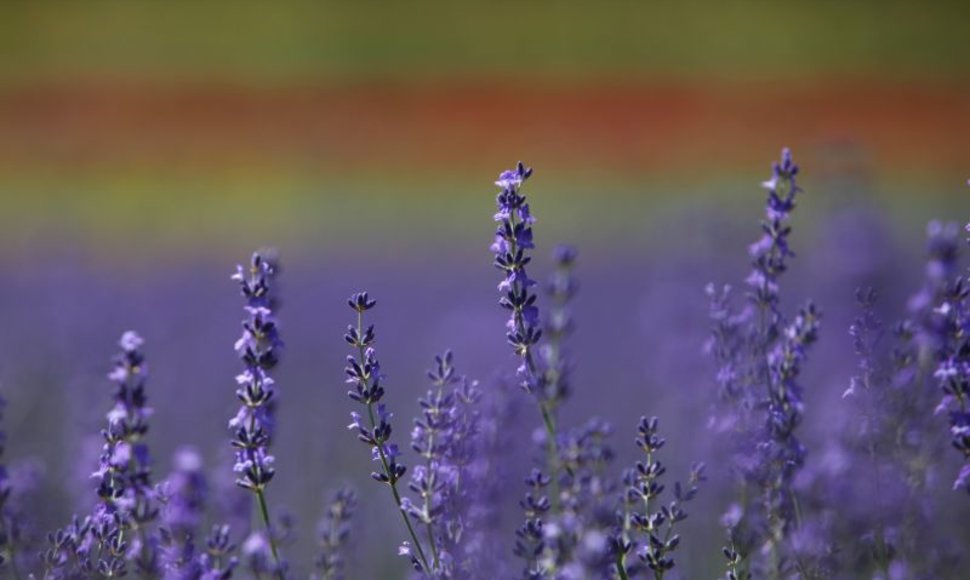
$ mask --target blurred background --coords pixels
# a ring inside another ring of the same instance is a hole
[[[969,219],[970,51],[966,2],[546,2],[416,0],[409,2],[5,2],[0,7],[0,376],[7,399],[8,462],[33,461],[46,475],[41,529],[61,525],[94,499],[87,473],[94,471],[110,389],[103,377],[122,331],[135,328],[144,335],[153,375],[153,449],[161,478],[174,448],[195,444],[217,472],[228,448],[226,424],[234,406],[235,342],[242,301],[228,275],[258,247],[278,247],[284,263],[282,324],[289,351],[280,371],[279,473],[270,501],[296,512],[301,541],[289,549],[303,571],[312,559],[314,522],[327,488],[345,480],[358,483],[366,497],[359,538],[382,543],[387,558],[358,557],[358,579],[401,575],[404,563],[393,557],[398,535],[381,528],[390,502],[370,488],[368,453],[344,429],[351,406],[342,383],[343,327],[351,320],[343,300],[352,290],[367,289],[380,301],[375,316],[391,402],[404,437],[433,354],[452,347],[461,369],[489,384],[515,368],[505,342],[490,253],[496,174],[521,159],[536,169],[527,191],[538,219],[536,272],[545,276],[554,243],[567,241],[580,247],[575,404],[564,412],[570,425],[593,413],[615,422],[620,463],[632,460],[635,418],[656,413],[668,426],[672,472],[705,455],[704,428],[715,367],[701,353],[708,330],[705,283],[743,281],[747,244],[757,238],[764,193],[758,188],[783,145],[793,148],[806,192],[795,218],[795,263],[784,302],[790,308],[811,294],[828,315],[820,348],[826,369],[810,369],[808,425],[837,404],[854,365],[848,333],[855,285],[877,284],[891,319],[920,284],[926,221]],[[698,521],[698,541],[684,544],[698,578],[715,573],[720,533],[710,519]],[[724,506],[711,498],[710,514]]]

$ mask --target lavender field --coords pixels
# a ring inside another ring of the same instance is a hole
[[[890,235],[889,220],[857,193],[837,205],[801,188],[803,172],[786,148],[745,202],[752,215],[735,219],[716,211],[673,212],[642,247],[573,247],[543,241],[542,196],[528,197],[543,175],[522,164],[497,177],[497,209],[481,214],[481,231],[494,233],[466,251],[443,247],[432,261],[367,266],[375,251],[351,249],[324,262],[263,248],[237,266],[202,263],[152,272],[154,268],[21,264],[3,287],[6,327],[20,332],[4,334],[5,455],[3,521],[4,573],[12,577],[397,577],[409,567],[417,578],[696,578],[961,578],[968,539],[967,292],[961,262],[966,234],[955,223],[934,221],[905,240]]]
[[[289,579],[796,579],[965,580],[970,574],[970,163],[970,43],[964,42],[964,2],[721,3],[451,3],[228,2],[127,4],[54,2],[0,4],[0,242],[0,578]]]

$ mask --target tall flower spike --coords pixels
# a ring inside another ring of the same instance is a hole
[[[688,517],[682,506],[696,497],[699,483],[705,480],[703,463],[697,463],[692,466],[687,485],[676,482],[674,489],[674,499],[665,505],[656,501],[666,488],[660,481],[667,469],[655,456],[666,442],[658,433],[658,419],[642,417],[639,423],[636,444],[646,455],[645,461],[637,461],[635,469],[628,471],[625,477],[626,489],[622,504],[626,506],[623,515],[621,529],[613,543],[616,548],[616,570],[620,578],[628,578],[637,568],[631,569],[626,562],[627,554],[635,551],[657,580],[662,579],[666,573],[675,566],[673,555],[680,543],[680,536],[675,533],[677,525]],[[638,542],[633,532],[639,533],[644,538]]]
[[[735,574],[747,573],[739,567],[755,541],[765,542],[771,553],[768,566],[771,574],[781,574],[780,548],[790,528],[793,499],[791,485],[795,472],[801,466],[804,450],[795,435],[795,429],[801,421],[801,389],[796,380],[806,349],[817,338],[818,314],[811,304],[805,307],[793,323],[787,326],[780,308],[780,277],[788,269],[788,259],[794,256],[789,244],[790,218],[801,190],[797,183],[799,170],[788,149],[783,149],[780,161],[773,164],[771,177],[761,184],[767,193],[761,237],[749,247],[752,269],[746,280],[748,305],[736,309],[731,302],[730,290],[708,287],[714,331],[708,347],[718,366],[719,406],[712,423],[719,432],[726,433],[732,453],[732,466],[739,476],[741,505],[732,506],[731,543],[725,551]]]
[[[236,415],[228,424],[233,436],[232,444],[236,451],[234,470],[237,474],[237,485],[254,493],[263,522],[268,532],[269,544],[277,574],[281,579],[284,574],[283,565],[271,531],[272,527],[265,496],[265,488],[275,475],[274,460],[269,448],[275,428],[275,412],[276,392],[270,372],[277,364],[283,344],[280,338],[273,308],[276,302],[274,287],[276,272],[274,264],[257,252],[253,254],[248,268],[239,265],[232,279],[238,282],[246,304],[242,335],[235,345],[235,349],[243,364],[243,372],[235,378],[238,385],[236,395],[242,403]]]
[[[413,469],[409,488],[421,499],[417,504],[404,497],[405,508],[416,522],[424,525],[432,557],[432,575],[436,578],[458,578],[468,566],[466,560],[468,555],[463,544],[463,535],[469,531],[470,485],[473,480],[469,467],[474,457],[479,439],[479,414],[476,407],[482,396],[476,385],[458,374],[453,364],[453,354],[449,351],[435,357],[435,367],[427,372],[432,387],[420,401],[421,415],[415,420],[411,439],[413,448],[425,461]]]
[[[770,377],[768,398],[767,439],[760,447],[764,457],[765,478],[764,482],[765,502],[768,512],[770,531],[773,542],[780,542],[796,524],[797,507],[793,485],[795,475],[804,463],[805,449],[794,433],[801,422],[803,408],[801,390],[798,379],[807,351],[817,340],[820,317],[813,304],[809,303],[799,313],[791,324],[785,328],[783,337],[769,356]]]
[[[345,371],[347,377],[346,382],[353,386],[348,392],[348,397],[364,406],[366,415],[355,412],[351,412],[352,422],[347,428],[356,431],[359,440],[371,447],[372,460],[379,463],[379,469],[371,474],[374,480],[389,487],[396,506],[400,512],[410,536],[410,542],[405,542],[399,553],[408,557],[417,571],[427,574],[432,570],[421,543],[418,539],[407,507],[403,501],[398,486],[407,469],[399,459],[400,455],[399,447],[390,442],[392,431],[390,420],[392,415],[381,401],[385,392],[381,382],[383,377],[374,347],[376,336],[373,325],[364,327],[364,314],[377,304],[364,291],[351,296],[347,303],[356,314],[356,325],[349,325],[344,339],[354,350],[356,356],[348,356]]]
[[[544,395],[552,412],[557,409],[569,395],[569,361],[564,350],[563,342],[575,330],[570,304],[578,290],[578,283],[573,273],[578,251],[571,246],[561,245],[556,247],[553,257],[556,268],[548,285],[548,292],[551,304],[548,318],[545,322],[545,334],[547,341],[541,350],[544,365],[545,377],[543,382],[546,391]]]
[[[953,485],[954,490],[962,489],[970,494],[970,313],[967,308],[970,295],[970,285],[964,277],[946,286],[942,303],[935,311],[939,316],[943,334],[941,340],[941,360],[935,373],[944,395],[936,411],[948,418],[951,444],[962,455],[963,465],[957,475]],[[966,229],[970,233],[970,223]]]
[[[123,334],[119,343],[121,350],[108,377],[116,385],[113,395],[114,403],[107,415],[107,427],[101,432],[105,441],[98,471],[92,475],[99,481],[97,491],[101,500],[95,512],[94,534],[101,548],[100,553],[115,559],[101,561],[100,565],[112,569],[122,566],[115,556],[124,553],[124,559],[132,560],[141,573],[151,575],[158,572],[157,539],[151,535],[150,526],[159,514],[158,495],[151,483],[151,459],[145,438],[152,409],[148,407],[145,389],[148,373],[141,347],[144,341],[137,333],[130,331]],[[128,530],[134,531],[133,539],[125,538]]]
[[[779,330],[778,325],[782,318],[778,309],[779,303],[778,277],[787,270],[787,258],[794,256],[787,241],[791,231],[788,221],[796,205],[796,196],[801,190],[795,181],[800,168],[793,162],[790,150],[786,148],[782,152],[781,161],[773,164],[771,178],[761,184],[768,192],[761,238],[749,247],[753,269],[747,280],[751,298],[762,313],[765,334],[771,340]]]
[[[347,541],[351,532],[351,521],[357,506],[357,496],[353,489],[346,487],[337,490],[329,502],[325,513],[318,527],[320,551],[315,563],[318,574],[316,577],[322,580],[344,580],[345,558],[344,552],[347,548]]]
[[[203,521],[208,492],[208,484],[204,473],[202,458],[196,449],[189,447],[184,447],[177,450],[173,458],[174,468],[165,483],[167,501],[162,513],[163,529],[163,542],[162,567],[167,575],[189,577],[200,572],[199,567],[196,541],[200,525]]]
[[[498,224],[490,250],[494,255],[494,266],[504,274],[498,288],[501,294],[499,304],[510,314],[506,324],[506,337],[514,352],[520,359],[517,375],[520,386],[536,399],[546,433],[547,476],[537,469],[540,478],[533,477],[526,481],[531,490],[522,503],[526,513],[526,522],[518,532],[516,553],[527,560],[526,576],[545,573],[539,557],[545,546],[541,538],[543,514],[550,509],[557,513],[559,506],[559,462],[558,439],[555,416],[555,400],[550,400],[547,391],[547,376],[541,367],[542,360],[536,350],[543,333],[541,327],[534,280],[528,276],[526,267],[532,261],[528,251],[534,248],[532,226],[535,222],[526,198],[519,190],[532,173],[532,169],[519,162],[514,169],[503,171],[495,183],[500,189],[496,199],[498,211],[493,217]],[[539,492],[549,484],[553,487],[549,496]],[[547,485],[536,485],[545,480]],[[543,510],[545,502],[551,504]]]
[[[532,173],[532,169],[526,167],[520,162],[515,169],[502,172],[495,184],[502,188],[497,197],[498,211],[493,218],[499,223],[491,249],[495,256],[494,265],[503,272],[504,277],[498,288],[503,295],[498,303],[511,314],[506,324],[508,341],[523,362],[518,371],[521,386],[528,392],[534,394],[541,402],[543,397],[540,374],[537,369],[533,350],[543,334],[539,326],[539,312],[535,304],[537,296],[532,289],[536,283],[527,275],[526,266],[532,261],[527,251],[534,247],[532,229],[533,219],[525,197],[519,193],[519,189]]]

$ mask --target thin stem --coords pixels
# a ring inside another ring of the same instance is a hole
[[[560,500],[559,496],[558,471],[559,473],[558,448],[555,423],[552,411],[549,407],[547,402],[542,399],[542,393],[535,393],[547,434],[548,444],[547,461],[553,487],[552,505],[554,513],[558,513]],[[533,380],[537,377],[537,369],[530,347],[526,344],[523,355],[527,370]],[[525,323],[521,309],[517,307],[514,311],[514,318],[516,329],[524,336]],[[508,241],[510,254],[515,255],[518,250],[517,241],[514,235]],[[513,232],[518,224],[514,210],[508,218]],[[521,283],[517,281],[513,284],[520,285]]]
[[[434,567],[434,571],[438,571],[440,557],[437,547],[432,523],[430,519],[431,503],[432,492],[424,494],[424,507],[426,516],[429,518],[426,524],[426,530],[429,543],[431,548]],[[434,471],[432,458],[435,439],[435,429],[429,429],[429,434],[426,455],[426,464],[428,477],[432,479],[428,487],[433,490],[436,476]],[[442,393],[440,387],[438,390],[438,399],[440,400]]]
[[[626,553],[622,553],[617,556],[616,567],[620,580],[630,580],[627,572],[625,563],[626,557]]]
[[[276,575],[280,580],[284,580],[282,568],[277,546],[273,534],[270,517],[264,492],[262,488],[257,488],[255,492],[258,502],[260,512],[262,519],[267,531],[267,535],[276,569]]]
[[[428,566],[428,561],[407,512],[403,509],[401,496],[397,488],[397,477],[392,473],[384,450],[383,441],[377,441],[376,447],[381,465],[385,475],[388,479],[388,484],[392,492],[393,497],[415,547],[422,567],[428,574],[433,570]],[[367,402],[367,409],[372,434],[376,429],[377,423],[374,411],[374,402]],[[357,312],[357,333],[358,337],[363,337],[363,318],[362,311]],[[358,348],[361,367],[363,368],[366,359],[364,346],[359,344]],[[369,388],[369,377],[363,376],[362,380],[364,387]]]

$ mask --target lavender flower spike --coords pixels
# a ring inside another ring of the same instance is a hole
[[[116,386],[113,394],[114,404],[107,415],[108,425],[102,432],[105,442],[98,469],[92,476],[98,479],[97,491],[101,501],[95,511],[93,532],[101,548],[102,558],[99,567],[115,570],[123,568],[124,561],[118,561],[121,554],[135,563],[141,573],[154,576],[158,569],[156,539],[149,536],[149,527],[159,514],[158,495],[151,483],[151,458],[144,438],[148,430],[148,419],[152,414],[152,409],[148,407],[145,389],[148,373],[141,347],[144,341],[137,333],[130,331],[123,334],[120,341],[121,352],[116,358],[114,366],[108,377]],[[135,537],[130,542],[123,537],[128,530],[134,531]]]
[[[522,388],[536,398],[546,431],[548,443],[548,453],[553,485],[558,485],[558,464],[557,434],[554,407],[557,401],[549,397],[546,374],[540,369],[535,350],[543,334],[539,321],[539,311],[536,305],[537,295],[532,288],[537,284],[527,273],[526,266],[532,261],[527,251],[534,248],[532,226],[535,221],[525,196],[520,193],[520,188],[534,171],[519,161],[515,169],[503,171],[495,184],[501,188],[496,201],[498,210],[493,219],[499,223],[491,249],[494,255],[494,265],[505,274],[498,287],[502,295],[498,303],[511,314],[506,324],[507,340],[521,360],[517,373]],[[554,503],[558,501],[558,494],[554,494]],[[564,262],[571,264],[571,256]]]
[[[532,175],[532,169],[526,167],[520,162],[515,169],[502,172],[496,184],[502,189],[497,198],[498,211],[493,218],[499,223],[491,249],[495,256],[494,265],[504,273],[504,278],[497,288],[504,294],[498,303],[509,312],[511,316],[506,324],[508,341],[523,361],[517,372],[523,388],[538,398],[545,414],[540,374],[537,369],[533,348],[541,338],[542,332],[539,326],[539,313],[535,303],[537,296],[531,289],[537,283],[527,275],[526,266],[532,261],[526,252],[534,247],[531,224],[535,223],[524,195],[519,194],[519,188]]]
[[[942,357],[935,374],[945,395],[937,408],[937,414],[945,414],[948,420],[952,446],[963,455],[963,464],[953,484],[953,490],[962,489],[970,493],[970,313],[967,308],[970,295],[970,285],[966,278],[958,278],[955,282],[948,284],[943,292],[942,303],[935,311],[942,320],[940,325],[943,331]],[[970,223],[966,229],[970,233]]]
[[[776,332],[781,315],[778,310],[779,296],[778,277],[787,270],[787,258],[794,256],[788,244],[788,237],[792,229],[788,224],[791,212],[795,209],[796,196],[801,190],[795,181],[800,168],[793,162],[790,149],[785,148],[782,152],[781,161],[773,164],[772,177],[761,185],[769,191],[762,226],[763,236],[749,248],[753,269],[747,280],[752,295],[752,299],[761,311],[769,339],[775,338],[769,333]]]
[[[480,417],[475,408],[482,396],[475,383],[470,383],[456,372],[451,351],[435,357],[435,367],[427,373],[432,385],[426,396],[420,399],[421,415],[415,420],[411,438],[413,448],[425,461],[413,469],[409,488],[422,499],[418,505],[404,497],[405,508],[415,521],[424,524],[432,556],[432,576],[436,578],[457,578],[470,567],[462,537],[470,525],[469,508],[473,499],[470,495],[469,482],[473,477],[469,470],[478,442]]]
[[[201,455],[193,447],[184,447],[177,450],[173,458],[174,469],[165,482],[167,500],[165,508],[162,513],[163,529],[163,568],[168,576],[192,577],[200,572],[196,549],[196,540],[199,528],[203,520],[208,491]]]
[[[372,460],[380,462],[380,470],[372,473],[374,481],[388,485],[410,535],[411,542],[405,542],[399,552],[409,557],[416,570],[428,574],[432,569],[414,529],[411,518],[402,500],[398,486],[406,471],[405,465],[399,462],[400,450],[390,440],[392,429],[390,421],[392,415],[381,402],[385,391],[381,384],[383,378],[373,345],[376,338],[373,325],[364,328],[364,313],[377,305],[365,292],[353,294],[347,302],[356,313],[356,326],[350,325],[344,339],[355,351],[357,356],[347,356],[346,382],[354,386],[347,395],[366,408],[366,418],[356,412],[351,412],[352,422],[347,428],[357,431],[358,439],[371,447]]]
[[[234,345],[245,369],[236,378],[238,386],[236,394],[242,404],[237,414],[228,424],[234,435],[232,443],[236,450],[235,471],[238,475],[236,484],[255,493],[263,521],[268,531],[269,543],[278,576],[283,578],[283,567],[273,535],[265,495],[265,488],[275,475],[274,458],[270,453],[269,448],[275,427],[274,408],[276,400],[274,381],[269,373],[277,364],[282,346],[274,313],[275,299],[273,285],[276,273],[275,265],[257,252],[253,254],[249,267],[238,266],[232,279],[239,282],[246,303],[242,337]]]
[[[348,538],[351,531],[350,521],[353,516],[357,503],[357,496],[353,489],[345,487],[337,490],[333,495],[319,526],[320,547],[320,554],[314,563],[320,575],[314,577],[323,580],[343,580],[344,576],[345,559],[343,552],[346,548]]]
[[[658,419],[642,417],[639,423],[636,443],[646,455],[646,460],[637,462],[635,469],[628,471],[623,480],[627,487],[624,495],[621,527],[613,541],[616,551],[615,565],[618,576],[623,579],[628,578],[632,571],[626,561],[627,555],[635,550],[641,560],[652,572],[655,579],[660,580],[675,566],[673,555],[680,542],[680,536],[674,532],[678,524],[688,516],[681,506],[694,499],[698,491],[698,484],[705,480],[703,463],[696,463],[692,467],[686,488],[677,482],[674,488],[674,499],[667,504],[657,505],[657,499],[665,489],[660,479],[666,472],[666,467],[654,457],[666,442],[658,433]],[[634,531],[644,535],[644,540],[638,543],[633,535]]]

